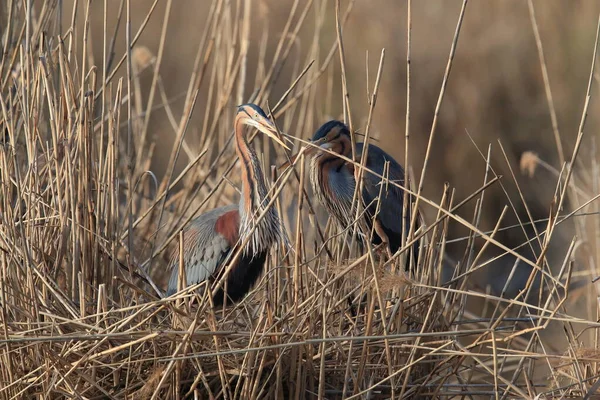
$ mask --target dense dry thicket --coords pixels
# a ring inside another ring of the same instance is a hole
[[[593,395],[599,388],[597,313],[598,164],[588,118],[596,107],[598,30],[593,26],[579,32],[586,45],[573,57],[588,70],[576,94],[585,101],[568,110],[571,136],[564,139],[557,123],[540,146],[554,143],[557,156],[545,157],[532,148],[515,162],[514,142],[481,146],[482,134],[461,135],[460,147],[474,149],[478,161],[462,164],[439,156],[440,146],[450,153],[459,146],[447,140],[448,119],[459,121],[464,111],[450,100],[462,95],[478,102],[469,78],[479,76],[459,55],[464,31],[474,34],[470,5],[443,6],[454,29],[434,40],[445,58],[435,65],[442,74],[406,63],[407,48],[413,57],[423,55],[422,12],[439,13],[431,4],[389,8],[408,23],[402,32],[403,58],[396,59],[379,47],[370,53],[363,71],[364,52],[354,39],[389,19],[352,2],[305,2],[213,1],[195,5],[172,2],[79,2],[10,0],[0,4],[2,58],[0,64],[0,395],[4,398],[354,398],[472,397],[521,398]],[[405,251],[389,262],[375,249],[347,251],[338,228],[312,199],[305,162],[277,172],[291,154],[260,136],[257,142],[276,208],[283,217],[289,241],[272,249],[263,277],[241,303],[213,310],[195,286],[165,298],[163,294],[169,252],[177,251],[181,228],[201,211],[237,201],[236,155],[231,145],[234,106],[250,100],[271,111],[281,131],[295,138],[295,151],[316,127],[328,117],[339,115],[369,139],[404,144],[391,152],[412,172],[410,188],[426,218],[413,239],[424,239],[418,267],[406,278],[400,271]],[[545,108],[525,107],[519,112],[555,120],[561,101],[554,102],[534,2],[522,10],[534,39],[531,53]],[[491,75],[489,85],[476,88],[502,107],[512,107],[511,92]],[[488,109],[475,129],[521,129],[497,109]],[[437,186],[444,162],[457,164],[460,181]],[[433,81],[428,98],[436,99],[428,110],[413,82]],[[173,68],[173,56],[185,50],[185,73]],[[544,175],[543,189],[532,195],[532,182]],[[193,11],[195,25],[186,32],[181,24]],[[403,124],[391,127],[390,113]],[[500,45],[491,60],[503,58]],[[378,133],[395,129],[394,137]],[[503,5],[499,18],[511,9]]]

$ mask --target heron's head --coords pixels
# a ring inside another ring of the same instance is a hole
[[[281,165],[279,169],[287,168],[290,164],[295,163],[297,158],[302,154],[306,156],[312,155],[313,161],[317,161],[320,157],[330,154],[319,149],[328,150],[350,158],[352,154],[350,132],[348,128],[343,122],[336,120],[332,120],[322,125],[315,133],[311,139],[309,144],[305,145],[301,151],[295,155],[287,162]]]
[[[324,124],[316,131],[311,140],[312,145],[306,150],[306,154],[316,153],[317,154],[325,154],[322,152],[318,152],[318,148],[330,150],[339,154],[346,155],[351,154],[351,147],[350,133],[348,127],[342,122],[335,119]]]
[[[271,138],[280,145],[289,150],[289,147],[279,138],[274,124],[271,120],[261,108],[255,104],[251,103],[247,103],[239,106],[238,109],[236,119],[243,124],[254,127]]]

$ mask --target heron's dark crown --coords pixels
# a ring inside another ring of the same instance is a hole
[[[253,103],[248,103],[238,106],[238,113],[243,112],[248,113],[246,114],[252,115],[252,111],[257,113],[261,116],[265,118],[269,118],[268,117],[261,107]],[[252,110],[247,110],[250,109]]]
[[[343,134],[349,136],[351,135],[348,128],[343,122],[336,120],[331,120],[322,125],[315,133],[312,138],[313,142],[318,140],[326,136],[333,130],[337,130],[339,134]]]

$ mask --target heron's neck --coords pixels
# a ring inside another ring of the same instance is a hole
[[[311,180],[315,194],[325,196],[330,194],[338,196],[350,193],[350,201],[351,203],[355,185],[354,176],[352,172],[351,164],[347,164],[345,160],[335,155],[326,153],[311,159],[310,166]],[[344,198],[339,200],[349,200]]]
[[[344,167],[347,161],[337,155],[339,154],[347,158],[352,158],[351,143],[348,141],[340,140],[335,143],[331,153],[323,151],[316,156],[312,158],[311,165],[313,171],[317,172],[321,175],[326,172],[327,174],[331,171],[335,171],[338,173],[347,174],[348,170]]]
[[[235,135],[236,149],[240,162],[242,185],[242,191],[239,208],[240,216],[240,237],[243,238],[249,234],[249,232],[253,232],[253,237],[249,245],[255,253],[268,247],[277,237],[279,230],[277,215],[273,207],[269,209],[259,225],[254,228],[257,219],[267,207],[269,200],[267,193],[267,189],[258,158],[254,149],[248,142],[245,136],[243,127],[240,122],[236,121],[235,126]],[[275,235],[270,235],[272,231]]]
[[[341,136],[333,142],[332,141],[331,153],[323,151],[317,158],[321,166],[328,165],[329,167],[333,167],[338,168],[346,163],[346,161],[338,156],[338,154],[350,159],[352,158],[352,144],[349,138],[345,136]]]

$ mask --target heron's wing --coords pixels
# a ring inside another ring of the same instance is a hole
[[[380,175],[385,176],[384,171],[385,162],[389,162],[389,169],[386,174],[390,182],[387,186],[385,181],[373,174],[365,171],[363,177],[363,198],[365,206],[369,206],[369,212],[373,214],[376,210],[376,199],[381,193],[379,213],[377,218],[385,229],[400,235],[401,236],[403,223],[402,219],[403,211],[403,199],[404,194],[403,190],[390,183],[394,182],[403,186],[405,182],[405,172],[401,165],[396,162],[392,157],[380,148],[371,144],[367,156],[366,167]],[[363,150],[363,142],[357,145],[357,157],[361,155]]]
[[[190,222],[189,226],[184,231],[184,264],[186,275],[186,282],[188,286],[202,282],[213,276],[224,261],[239,238],[239,213],[237,204],[214,209],[207,212]],[[172,254],[170,265],[172,269],[167,291],[167,296],[176,292],[179,273],[179,246]]]

